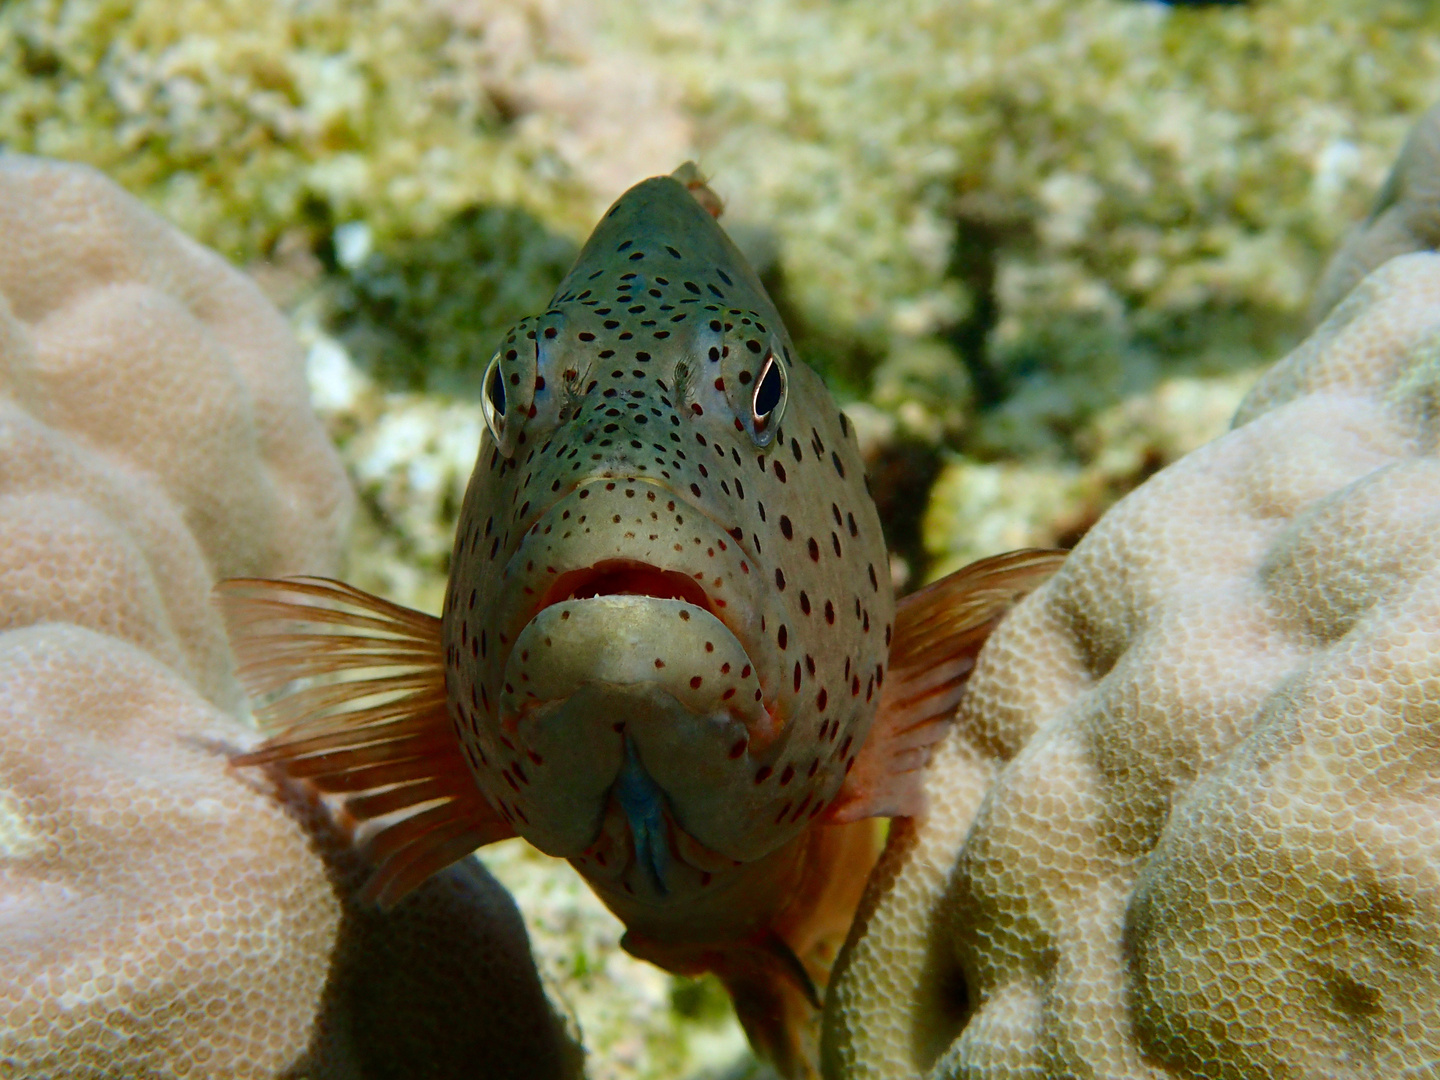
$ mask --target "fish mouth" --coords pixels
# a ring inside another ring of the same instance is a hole
[[[659,599],[679,600],[719,617],[715,604],[702,586],[691,576],[681,572],[665,570],[629,559],[602,560],[593,566],[563,573],[546,593],[531,616],[557,603],[608,596],[641,596]]]

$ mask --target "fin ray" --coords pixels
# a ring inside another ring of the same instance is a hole
[[[838,823],[874,816],[910,816],[922,811],[921,773],[935,744],[946,734],[981,647],[1009,608],[1056,572],[1066,552],[1042,549],[1024,549],[977,561],[899,601],[887,676],[874,724],[847,780],[827,813],[828,820]]]
[[[338,581],[310,577],[275,580],[231,579],[215,588],[229,627],[241,682],[256,700],[255,714],[268,741],[231,759],[238,766],[265,766],[344,798],[345,810],[356,830],[375,824],[363,847],[375,870],[363,893],[388,908],[436,872],[480,846],[515,834],[478,787],[448,717],[439,619],[395,605]]]

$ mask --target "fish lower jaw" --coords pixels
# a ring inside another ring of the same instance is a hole
[[[500,703],[501,716],[523,724],[527,717],[568,700],[585,687],[602,686],[622,691],[626,686],[645,692],[660,691],[672,699],[676,723],[703,722],[695,718],[730,718],[764,735],[775,727],[761,688],[760,676],[740,640],[713,614],[685,599],[636,594],[611,594],[565,600],[545,606],[521,632],[508,657]],[[626,718],[621,716],[590,719],[607,729]]]

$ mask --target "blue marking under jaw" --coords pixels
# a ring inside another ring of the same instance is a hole
[[[660,895],[668,894],[666,879],[670,854],[662,809],[664,794],[641,764],[631,738],[625,737],[625,759],[614,789],[616,797],[630,824],[637,862],[647,870]]]

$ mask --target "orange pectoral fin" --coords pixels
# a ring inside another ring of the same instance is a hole
[[[447,713],[439,619],[386,602],[343,583],[315,577],[277,580],[235,579],[222,582],[216,588],[239,662],[238,674],[254,701],[262,730],[277,733],[256,750],[232,758],[233,765],[270,767],[328,793],[346,793],[345,808],[357,824],[390,818],[368,838],[364,851],[376,869],[363,894],[388,909],[434,873],[479,847],[515,834],[477,787]]]
[[[902,599],[898,605],[887,677],[874,724],[852,770],[826,817],[833,822],[846,822],[874,816],[913,816],[922,810],[921,774],[933,748],[947,731],[981,647],[1009,608],[1057,571],[1066,553],[1053,550],[1027,549],[979,560]]]

